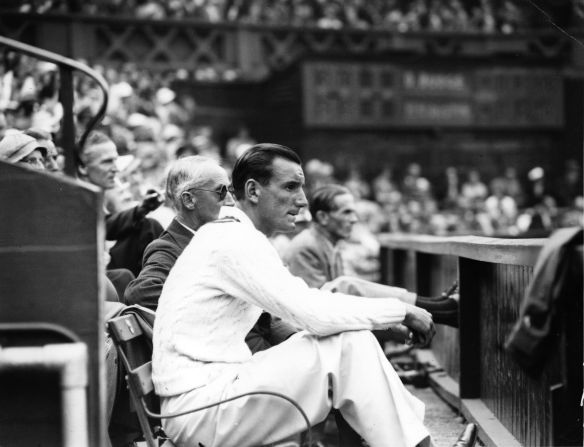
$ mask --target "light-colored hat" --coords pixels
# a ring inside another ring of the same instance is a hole
[[[536,181],[542,179],[544,176],[544,171],[542,167],[537,166],[532,169],[528,172],[528,179],[531,181]]]
[[[156,97],[157,101],[163,105],[165,105],[171,102],[175,99],[176,95],[174,91],[166,87],[161,87],[156,93]]]
[[[39,149],[45,158],[48,150],[44,147],[39,145],[38,141],[32,137],[21,133],[11,133],[4,136],[4,137],[0,142],[0,159],[13,163],[17,163],[29,155],[35,150]]]
[[[133,94],[133,90],[132,86],[128,83],[124,81],[117,83],[110,86],[110,94],[119,98],[125,98],[129,97]]]

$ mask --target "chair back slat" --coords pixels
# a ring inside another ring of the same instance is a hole
[[[154,391],[154,388],[152,380],[152,362],[147,362],[141,366],[130,371],[128,373],[129,380],[133,381],[134,386],[136,392],[140,395],[137,397],[143,397]]]
[[[128,313],[108,320],[109,333],[117,348],[124,369],[133,410],[136,414],[145,440],[148,447],[157,447],[158,443],[156,433],[160,424],[160,420],[149,418],[145,411],[144,404],[154,412],[159,411],[159,399],[154,393],[154,387],[152,381],[152,365],[151,361],[152,351],[151,334],[144,331],[135,314]]]
[[[143,332],[134,315],[123,315],[109,320],[108,325],[112,333],[112,336],[119,342],[127,342],[141,336]]]

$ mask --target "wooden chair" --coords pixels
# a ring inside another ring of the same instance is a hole
[[[107,324],[108,331],[115,345],[123,367],[131,401],[135,410],[147,447],[173,447],[174,445],[166,436],[162,430],[160,420],[164,418],[176,417],[180,414],[159,414],[159,400],[154,391],[154,386],[152,380],[152,332],[153,315],[147,314],[145,319],[141,318],[141,312],[133,313],[131,309],[139,306],[132,306],[125,310],[126,314],[110,319]],[[289,402],[299,410],[307,425],[306,436],[302,436],[310,447],[312,438],[310,424],[307,416],[300,406],[290,398],[279,393],[267,391],[256,391],[235,396],[200,408],[193,409],[187,412],[194,412],[246,396],[256,394],[269,395],[281,398]],[[269,446],[284,447],[291,443],[276,443]]]
[[[146,333],[135,314],[126,314],[109,320],[107,324],[109,333],[115,345],[124,370],[130,398],[133,408],[136,413],[144,439],[148,447],[158,447],[162,445],[171,447],[172,443],[166,438],[161,428],[159,410],[159,399],[154,393],[154,388],[151,376],[152,372],[151,358],[152,354],[152,343],[150,334]]]

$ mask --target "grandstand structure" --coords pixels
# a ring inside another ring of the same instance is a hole
[[[224,141],[243,121],[257,140],[283,143],[299,149],[305,161],[314,158],[329,160],[339,167],[359,166],[367,177],[378,172],[384,161],[403,166],[412,161],[422,164],[428,176],[437,176],[447,165],[479,166],[488,177],[500,173],[505,166],[557,168],[567,159],[576,159],[582,166],[584,99],[584,45],[584,29],[569,29],[570,36],[549,28],[504,33],[408,31],[320,27],[175,19],[151,19],[62,13],[44,14],[5,11],[0,14],[0,34],[98,67],[133,67],[169,76],[178,99],[194,97],[198,106],[192,125],[210,124]],[[480,442],[488,446],[581,445],[581,410],[573,396],[582,390],[582,302],[568,309],[554,343],[553,362],[544,370],[544,381],[534,380],[525,374],[501,351],[501,343],[518,314],[521,299],[529,284],[544,239],[439,238],[395,235],[382,239],[382,274],[384,281],[430,295],[438,293],[457,278],[461,284],[463,324],[460,329],[440,328],[432,354],[441,368],[431,378],[446,400],[479,425]],[[103,310],[103,192],[70,180],[0,163],[0,198],[7,216],[0,224],[0,263],[0,346],[48,339],[46,322],[63,326],[68,331],[48,334],[49,341],[81,341],[88,347],[87,420],[86,446],[107,446],[104,373]],[[45,445],[63,445],[59,414],[58,377],[40,374],[28,376],[17,373],[0,381],[0,408],[0,445],[32,445],[41,435]],[[66,172],[75,173],[73,116],[65,114],[61,139],[67,157]],[[73,102],[73,67],[56,60],[62,77],[60,99],[69,108]],[[572,253],[578,288],[581,297],[582,246]],[[38,324],[24,340],[13,335],[23,322]]]
[[[554,170],[567,158],[582,160],[582,128],[584,48],[575,39],[584,39],[582,29],[574,28],[569,36],[549,27],[508,33],[492,33],[453,31],[419,31],[403,32],[374,29],[303,27],[170,19],[158,20],[82,15],[5,13],[0,17],[0,34],[100,66],[125,66],[170,74],[179,97],[192,96],[198,104],[196,124],[212,124],[221,143],[244,121],[257,140],[276,140],[297,148],[307,157],[331,160],[337,166],[357,165],[370,177],[380,167],[371,161],[383,158],[402,166],[414,160],[429,167],[428,175],[441,173],[449,162],[462,166],[481,166],[486,177],[494,176],[507,165],[521,166],[538,165]]]

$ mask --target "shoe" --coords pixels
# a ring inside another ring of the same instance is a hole
[[[469,423],[465,428],[457,440],[452,447],[473,447],[475,443],[477,434],[477,426],[473,423]]]

